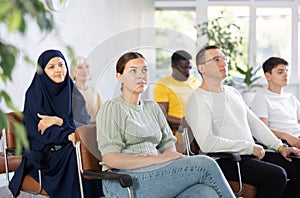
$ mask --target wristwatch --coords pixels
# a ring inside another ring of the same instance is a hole
[[[278,149],[279,154],[284,148],[288,147],[288,145],[286,144],[282,144]]]

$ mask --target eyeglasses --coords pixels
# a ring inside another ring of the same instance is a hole
[[[202,64],[212,61],[213,61],[217,64],[221,63],[221,61],[225,61],[223,62],[228,63],[230,59],[230,58],[226,56],[222,57],[224,56],[217,56],[215,57],[214,57],[211,59],[205,61],[200,64]]]

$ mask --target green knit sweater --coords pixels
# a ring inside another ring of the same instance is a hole
[[[105,102],[101,107],[97,115],[96,121],[97,125],[97,137],[98,147],[102,154],[103,155],[112,152],[124,153],[134,155],[142,155],[148,153],[156,153],[161,152],[167,148],[175,145],[176,140],[171,131],[163,113],[157,103],[153,101],[147,100],[140,101],[140,105],[133,105],[125,102],[120,96],[112,100]]]

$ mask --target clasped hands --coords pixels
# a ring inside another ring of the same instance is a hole
[[[54,125],[61,126],[62,126],[63,122],[63,119],[59,118],[60,117],[54,116],[42,115],[38,113],[37,115],[40,119],[41,118],[38,124],[38,131],[43,135],[45,133],[46,129]],[[72,142],[72,143],[75,148],[75,135],[76,134],[72,133],[68,135],[68,140]]]
[[[38,131],[43,135],[47,128],[52,127],[50,126],[56,125],[61,126],[63,124],[63,120],[60,118],[56,116],[54,116],[42,115],[38,113],[37,116],[41,119],[38,124]]]

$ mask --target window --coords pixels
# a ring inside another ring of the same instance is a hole
[[[257,64],[261,65],[266,59],[272,56],[276,56],[281,57],[288,61],[290,64],[291,60],[291,8],[257,8],[256,13],[256,60]]]
[[[160,24],[160,27],[169,28],[177,31],[181,31],[188,35],[193,35],[192,28],[194,25],[193,16],[196,20],[195,24],[199,24],[210,19],[215,18],[220,16],[224,17],[240,26],[243,32],[245,43],[242,47],[243,56],[240,63],[244,64],[247,63],[254,67],[260,66],[264,60],[271,56],[278,56],[282,57],[288,61],[290,66],[290,83],[297,83],[300,76],[300,56],[299,52],[300,46],[300,29],[298,28],[300,24],[300,1],[296,0],[217,0],[171,1],[156,0],[155,2],[163,2],[163,6],[159,7],[160,10],[156,10],[156,25]],[[193,13],[191,18],[189,18],[190,24],[177,19],[177,16],[183,17],[189,15],[186,13]],[[164,19],[166,22],[158,23],[162,16],[159,12],[164,13]],[[165,16],[172,12],[177,13],[169,18]],[[173,21],[173,26],[170,27],[168,20]],[[176,12],[172,11],[176,8]],[[181,26],[184,23],[185,27]]]
[[[240,31],[242,32],[243,38],[243,45],[241,45],[239,49],[236,49],[243,54],[242,56],[238,56],[236,57],[236,61],[238,64],[238,66],[244,69],[248,63],[249,55],[248,50],[249,52],[249,26],[250,14],[250,10],[249,6],[240,6],[236,5],[238,6],[208,6],[207,9],[207,19],[210,20],[216,18],[221,17],[225,19],[227,23],[230,23],[235,24],[240,27]],[[229,71],[231,76],[238,76],[240,75],[234,68]],[[231,32],[234,34],[231,36],[235,37],[234,32]],[[234,65],[231,66],[234,67]]]
[[[196,35],[197,37],[196,29],[194,28],[196,15],[195,10],[181,10],[183,11],[175,10],[156,10],[155,13],[156,40],[157,45],[156,54],[156,70],[157,70],[155,78],[157,79],[163,76],[171,74],[170,59],[173,52],[180,49],[184,49],[193,55],[193,54],[197,53],[195,51]]]

